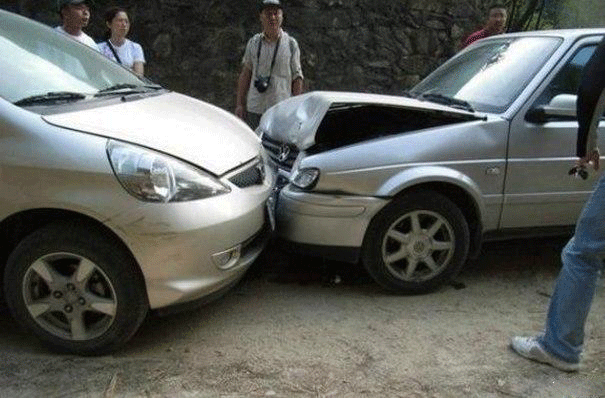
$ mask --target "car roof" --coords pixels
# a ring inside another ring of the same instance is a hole
[[[508,37],[517,37],[540,36],[553,36],[560,37],[567,40],[569,39],[574,40],[581,37],[599,35],[605,35],[605,28],[583,28],[579,29],[563,29],[547,30],[527,31],[511,33],[506,33],[498,35],[490,36],[489,39],[494,39]]]

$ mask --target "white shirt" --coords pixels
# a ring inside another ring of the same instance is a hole
[[[252,70],[252,79],[247,96],[247,110],[253,113],[262,114],[270,107],[292,95],[291,89],[293,80],[303,77],[300,59],[300,51],[297,41],[282,30],[279,42],[279,48],[275,49],[278,43],[265,41],[263,33],[256,34],[248,41],[243,60],[243,64]],[[269,86],[265,92],[259,93],[253,83],[260,76],[265,77],[271,76],[271,80]],[[277,51],[275,65],[271,68],[274,51]],[[261,46],[260,58],[258,56],[259,46]]]
[[[85,33],[83,32],[76,36],[70,34],[64,30],[62,26],[57,26],[55,29],[60,32],[74,39],[75,40],[80,42],[98,51],[98,48],[96,44],[92,38]]]
[[[121,46],[117,46],[112,43],[112,45],[119,57],[122,65],[128,68],[132,69],[134,62],[140,62],[145,63],[144,53],[140,45],[125,38],[125,42]],[[97,44],[99,51],[107,57],[117,62],[117,61],[106,40]]]

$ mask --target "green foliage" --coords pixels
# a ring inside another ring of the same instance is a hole
[[[564,28],[599,27],[605,26],[605,8],[602,0],[506,0],[498,2],[507,7],[509,11],[508,32]],[[482,15],[486,15],[488,7],[495,2],[488,0],[483,0],[479,6],[482,10]]]
[[[602,0],[560,0],[561,6],[560,8],[558,26],[562,28],[596,27],[601,27],[605,26],[605,5]]]

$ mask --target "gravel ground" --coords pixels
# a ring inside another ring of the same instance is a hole
[[[511,352],[507,345],[512,334],[532,334],[541,329],[553,282],[560,266],[559,254],[564,242],[559,239],[539,239],[487,244],[479,259],[468,266],[453,284],[428,295],[400,296],[386,293],[373,283],[359,266],[323,262],[316,258],[298,257],[286,265],[259,260],[239,285],[224,297],[197,310],[163,317],[149,317],[139,332],[125,348],[111,356],[88,358],[59,355],[48,352],[32,337],[16,328],[6,309],[0,309],[0,397],[58,397],[71,396],[94,397],[265,397],[605,397],[605,286],[601,279],[587,327],[586,351],[581,372],[569,374],[522,359]]]

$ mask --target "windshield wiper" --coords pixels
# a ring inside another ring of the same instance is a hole
[[[86,95],[81,93],[71,92],[49,92],[44,94],[27,97],[17,101],[12,104],[19,106],[25,106],[29,105],[50,103],[64,101],[76,101],[81,100],[86,98]]]
[[[111,95],[123,95],[138,94],[146,92],[148,89],[152,89],[157,90],[162,88],[161,86],[153,84],[149,85],[138,85],[127,83],[120,83],[98,91],[95,95],[96,97],[100,96]]]
[[[99,90],[98,93],[94,96],[97,96],[105,94],[113,94],[120,91],[128,89],[131,89],[129,90],[140,88],[141,86],[133,84],[127,83],[121,83]]]
[[[427,100],[436,103],[453,107],[459,109],[465,110],[470,112],[474,112],[473,107],[466,101],[447,96],[442,94],[434,93],[423,93],[416,98],[423,100]]]

